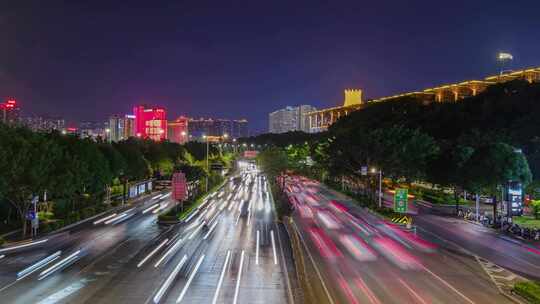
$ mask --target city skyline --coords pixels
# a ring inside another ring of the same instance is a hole
[[[386,96],[461,79],[472,79],[497,72],[496,54],[503,50],[514,55],[513,69],[538,65],[539,42],[535,39],[535,14],[540,4],[531,2],[517,8],[513,3],[474,2],[459,1],[441,5],[427,1],[388,5],[375,3],[370,5],[349,1],[331,5],[310,2],[310,6],[299,4],[276,3],[266,6],[250,3],[234,3],[227,7],[180,4],[157,6],[136,1],[127,7],[116,4],[74,2],[61,8],[36,2],[6,7],[2,16],[5,41],[11,47],[0,50],[4,62],[0,66],[0,94],[16,97],[29,114],[50,114],[51,109],[57,109],[57,115],[75,120],[96,120],[106,118],[97,109],[108,114],[127,113],[131,105],[147,102],[165,107],[175,116],[182,115],[233,118],[231,113],[250,120],[254,131],[261,131],[267,128],[267,113],[290,104],[310,104],[318,108],[334,107],[341,99],[340,92],[347,87],[364,88],[367,97]],[[161,16],[150,22],[140,22],[146,16]],[[257,18],[263,10],[266,18]],[[409,18],[412,13],[423,18]]]

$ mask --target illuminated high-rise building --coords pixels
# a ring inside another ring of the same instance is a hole
[[[169,141],[182,144],[188,141],[189,136],[188,131],[188,117],[181,116],[173,121],[169,121],[167,126],[168,132],[168,137]]]
[[[309,132],[309,119],[306,114],[317,109],[309,105],[300,105],[296,107],[287,106],[288,107],[269,113],[269,133],[283,133],[293,131],[298,131]]]
[[[4,103],[0,103],[0,121],[4,123],[10,123],[8,124],[17,123],[19,119],[20,109],[15,99],[11,98],[10,98]]]
[[[133,112],[135,118],[135,128],[136,136],[142,138],[146,138],[151,139],[157,141],[161,141],[167,139],[167,125],[166,112],[164,108],[160,107],[147,107],[143,105],[141,105],[134,107]]]
[[[124,139],[127,139],[131,137],[135,137],[136,135],[135,116],[133,115],[125,115],[124,122]]]

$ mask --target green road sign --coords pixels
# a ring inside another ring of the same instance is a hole
[[[408,208],[408,189],[397,189],[395,190],[394,199],[394,211],[400,213],[406,213]]]

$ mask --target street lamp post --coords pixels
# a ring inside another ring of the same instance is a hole
[[[206,139],[206,166],[207,172],[206,179],[206,183],[205,187],[207,193],[208,191],[208,175],[210,174],[209,169],[209,141],[208,136],[204,135],[203,134],[203,138]]]
[[[378,200],[379,209],[380,208],[382,208],[382,170],[378,170],[379,180]],[[373,173],[377,173],[377,169],[376,168],[372,168],[371,171]]]

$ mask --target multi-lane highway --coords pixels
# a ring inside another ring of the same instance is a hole
[[[357,207],[350,199],[315,182],[299,177],[288,178],[286,188],[295,206],[292,218],[292,227],[299,234],[306,260],[317,275],[313,277],[312,283],[321,303],[492,303],[512,303],[507,297],[503,296],[481,263],[473,256],[458,247],[444,242],[430,234],[419,231],[416,235],[386,222],[362,208]]]
[[[91,222],[51,237],[47,241],[22,248],[0,252],[5,257],[0,260],[0,298],[7,303],[251,303],[287,303],[293,301],[286,268],[291,258],[282,246],[286,239],[275,220],[275,213],[267,182],[252,165],[243,166],[238,179],[231,178],[216,192],[211,195],[181,223],[173,226],[161,227],[155,222],[160,208],[172,203],[168,194],[148,198],[135,207],[98,218]]]

